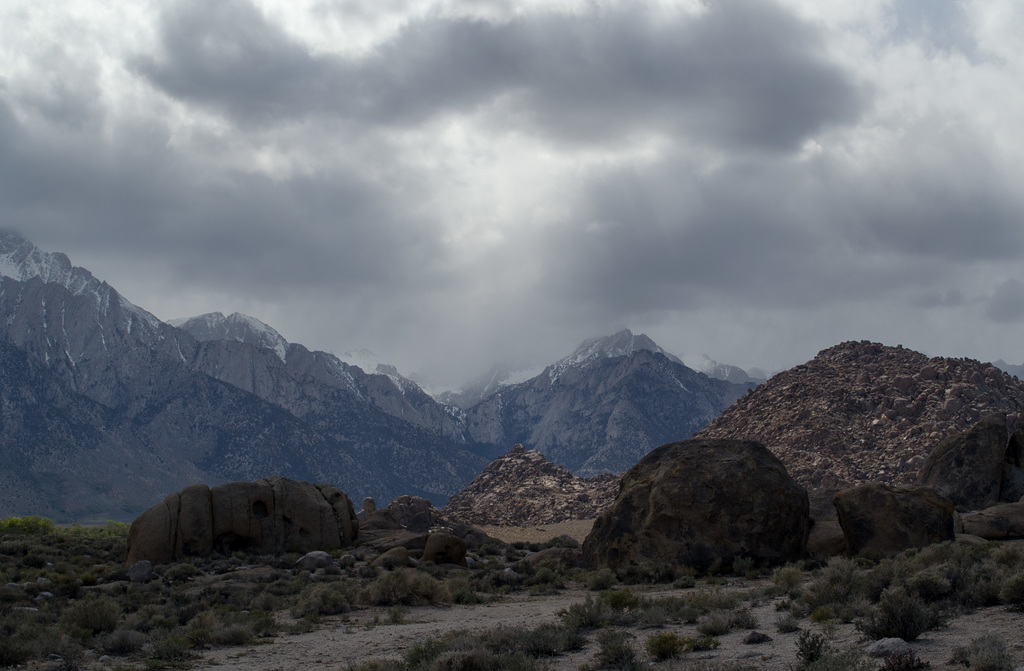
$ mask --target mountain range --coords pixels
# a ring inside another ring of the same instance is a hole
[[[214,483],[278,475],[334,484],[358,500],[365,495],[388,501],[402,494],[420,495],[442,504],[512,444],[521,443],[580,475],[622,472],[657,445],[689,436],[719,414],[752,385],[716,379],[692,370],[644,336],[625,332],[584,342],[573,354],[524,379],[508,376],[473,394],[463,390],[460,404],[440,402],[392,367],[377,362],[370,370],[288,341],[268,325],[246,315],[213,313],[171,322],[161,321],[61,254],[43,252],[15,232],[0,232],[0,502],[0,515],[41,514],[61,522],[126,519],[192,482]]]

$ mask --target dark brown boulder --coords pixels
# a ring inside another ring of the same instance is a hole
[[[824,520],[816,523],[811,527],[806,550],[808,556],[815,559],[822,560],[835,556],[847,554],[847,542],[841,526],[837,520]]]
[[[976,510],[989,507],[999,502],[1004,470],[1007,454],[1008,436],[1005,414],[995,413],[983,417],[976,425],[966,432],[952,436],[940,442],[927,457],[918,474],[918,486],[931,489],[949,499],[958,510]]]
[[[429,561],[438,564],[455,564],[463,566],[467,565],[466,558],[466,543],[457,537],[446,533],[433,533],[428,538],[422,556],[422,561]]]
[[[583,561],[586,568],[621,568],[633,565],[689,566],[702,571],[729,571],[734,558],[747,557],[762,565],[780,564],[803,556],[809,531],[808,493],[790,477],[780,461],[759,442],[715,439],[695,439],[664,445],[651,452],[623,476],[619,493],[610,509],[598,518],[583,545]]]
[[[997,505],[978,512],[966,513],[961,514],[964,533],[980,537],[989,540],[999,540],[1020,539],[1024,538],[1024,502]]]
[[[841,491],[835,495],[834,503],[850,554],[862,554],[874,558],[894,555],[906,549],[923,547],[935,543],[954,539],[954,506],[949,500],[929,490],[919,489],[901,489],[882,483],[868,483]]]
[[[230,483],[209,488],[205,485],[193,485],[144,512],[130,527],[128,542],[128,564],[147,559],[161,564],[187,556],[205,556],[214,551],[225,553],[246,549],[269,553],[334,549],[352,543],[358,535],[358,525],[351,503],[346,495],[330,485],[315,486],[310,483],[274,477],[258,481]]]
[[[1018,417],[1015,430],[1009,441],[1006,451],[1003,467],[1003,474],[1000,492],[1000,501],[1012,503],[1024,498],[1024,419]]]

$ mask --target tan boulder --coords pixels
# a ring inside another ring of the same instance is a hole
[[[850,554],[864,554],[873,558],[894,555],[904,550],[954,539],[954,507],[949,500],[929,490],[919,489],[901,489],[882,483],[869,483],[837,492],[833,500]]]
[[[213,550],[212,503],[212,492],[206,484],[196,484],[186,487],[180,494],[178,524],[174,549],[174,557],[191,556],[209,556]]]
[[[623,476],[617,497],[609,510],[597,518],[583,545],[583,562],[588,569],[621,568],[633,565],[689,566],[701,571],[730,571],[734,558],[747,557],[759,565],[780,564],[803,557],[809,529],[808,493],[791,478],[779,460],[763,445],[749,440],[695,439],[665,445],[652,451]]]
[[[847,542],[840,523],[836,520],[824,520],[816,523],[811,527],[807,544],[806,552],[809,557],[821,560],[836,556],[847,554]]]
[[[402,546],[398,546],[390,549],[374,559],[370,565],[374,567],[393,569],[408,566],[410,562],[408,550]]]

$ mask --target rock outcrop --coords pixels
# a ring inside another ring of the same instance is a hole
[[[835,494],[834,503],[850,554],[864,554],[873,558],[895,555],[904,550],[954,539],[954,506],[949,500],[929,490],[917,489],[913,490],[897,488],[883,483],[867,483]]]
[[[976,510],[992,506],[1000,501],[1004,467],[1007,463],[1008,437],[1005,414],[997,413],[986,416],[968,431],[947,438],[939,443],[927,457],[918,475],[918,485],[933,490],[950,500],[958,510]]]
[[[1024,500],[1018,502],[998,505],[976,512],[962,514],[961,519],[964,533],[980,537],[989,540],[1007,540],[1024,538]]]
[[[277,477],[251,482],[238,482],[209,487],[201,484],[189,486],[147,510],[133,522],[129,531],[127,561],[129,565],[142,560],[164,563],[188,556],[207,556],[215,551],[225,553],[244,549],[268,553],[291,551],[329,550],[350,544],[357,538],[359,528],[352,505],[347,495],[331,485],[318,485]]]
[[[818,353],[811,361],[778,374],[731,406],[694,437],[752,439],[767,445],[782,461],[790,473],[807,489],[839,489],[870,481],[912,485],[929,452],[944,439],[967,430],[986,415],[999,412],[1014,414],[1024,405],[1024,383],[991,365],[969,359],[928,357],[908,349],[864,341],[843,343]]]
[[[579,478],[566,469],[550,462],[539,451],[526,449],[518,443],[510,452],[494,461],[462,491],[452,497],[444,509],[444,516],[471,524],[530,526],[582,519],[592,519],[610,506],[618,487],[618,476],[603,475],[588,479]]]
[[[750,441],[695,439],[664,445],[651,452],[623,476],[618,494],[611,508],[597,519],[583,546],[583,560],[587,568],[624,568],[632,565],[689,566],[701,571],[722,571],[730,569],[734,558],[747,557],[762,565],[783,563],[803,556],[809,532],[809,506],[807,492],[790,477],[782,463],[761,444]]]

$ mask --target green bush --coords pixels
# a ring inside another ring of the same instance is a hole
[[[43,535],[55,533],[57,529],[56,525],[50,520],[46,518],[38,516],[27,516],[23,517],[9,517],[0,519],[0,534],[5,533],[15,533],[29,535]]]
[[[349,612],[351,608],[352,590],[346,582],[333,582],[331,583],[316,583],[308,586],[303,592],[290,610],[295,617],[305,617],[311,614],[319,616],[326,615],[335,615]],[[383,578],[394,574],[389,573],[381,577]]]
[[[775,569],[772,574],[772,583],[779,589],[782,594],[787,594],[804,582],[804,573],[799,567],[789,564]]]
[[[594,591],[601,591],[609,589],[617,582],[616,575],[609,569],[605,568],[591,572],[587,577],[586,583],[589,590]]]
[[[640,598],[628,588],[621,588],[623,589],[601,591],[599,597],[611,610],[620,611],[637,607],[640,603]]]
[[[140,651],[146,643],[147,639],[146,635],[138,631],[126,629],[116,629],[103,645],[103,649],[107,654],[120,656],[127,655]]]
[[[860,650],[856,648],[847,648],[839,650],[827,650],[817,659],[806,667],[807,671],[872,671],[876,668],[868,657]]]
[[[686,589],[695,587],[696,583],[696,578],[691,575],[684,575],[677,578],[672,584],[675,589]]]
[[[732,612],[719,610],[713,611],[701,617],[697,623],[697,631],[703,635],[712,636],[719,636],[728,633],[734,625],[735,617]]]
[[[800,664],[801,668],[806,668],[819,659],[829,651],[828,637],[821,633],[816,633],[809,630],[804,630],[799,634],[797,642],[797,657]]]

